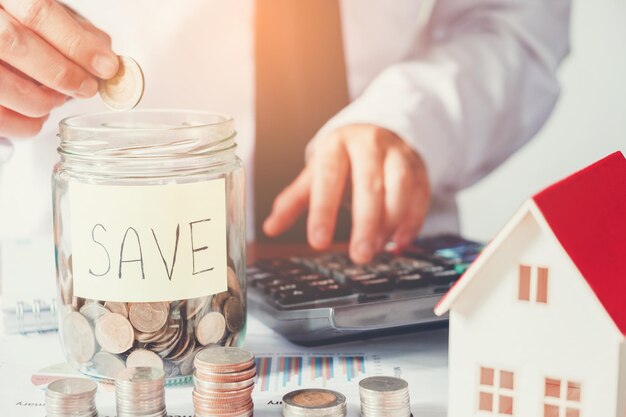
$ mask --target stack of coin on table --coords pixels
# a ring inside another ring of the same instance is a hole
[[[408,384],[405,380],[395,377],[377,376],[363,379],[359,383],[359,387],[361,403],[361,417],[407,417],[411,416]]]
[[[135,368],[129,368],[121,372],[115,381],[115,390],[117,417],[135,417],[139,416],[148,417],[166,417],[165,392],[164,386],[165,382],[165,375],[163,371],[159,369],[147,367],[137,367]]]
[[[48,385],[46,393],[46,409],[47,417],[65,417],[69,416],[76,417],[94,417],[98,415],[95,403],[95,396],[97,389],[97,385],[92,381],[81,378],[68,378],[55,381]]]
[[[347,412],[346,403],[346,398],[343,394],[333,391],[325,389],[301,389],[286,394],[283,398],[283,417],[345,417]]]
[[[61,324],[60,332],[68,359],[81,371],[101,378],[114,379],[124,368],[136,366],[145,366],[163,369],[167,378],[192,375],[193,369],[193,360],[196,353],[205,346],[215,344],[230,346],[237,345],[239,335],[245,324],[245,295],[242,284],[232,268],[227,267],[228,291],[211,296],[168,302],[132,303],[90,300],[72,296],[71,278],[69,285],[62,287]],[[71,275],[71,258],[67,272]]]
[[[196,417],[211,417],[215,416],[248,417],[253,415],[253,403],[251,397],[256,378],[256,367],[255,358],[252,353],[242,349],[231,347],[214,346],[203,349],[195,357],[194,389],[192,395]]]

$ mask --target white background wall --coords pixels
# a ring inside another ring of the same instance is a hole
[[[616,150],[620,150],[626,154],[626,0],[589,0],[584,1],[574,1],[572,15],[571,53],[562,67],[560,75],[563,91],[557,107],[545,126],[531,142],[490,175],[477,184],[461,193],[459,200],[463,233],[469,237],[485,240],[491,239],[527,197],[549,184],[586,165]]]

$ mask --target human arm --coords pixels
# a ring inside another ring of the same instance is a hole
[[[111,48],[111,40],[106,34],[69,9],[54,0],[0,0],[0,135],[13,137],[32,136],[38,132],[52,109],[63,104],[68,97],[84,98],[93,96],[97,91],[97,78],[111,78],[117,72],[118,62]]]
[[[364,92],[322,128],[311,145],[307,166],[315,166],[321,148],[331,146],[326,138],[345,126],[368,124],[390,132],[410,146],[425,164],[428,183],[433,194],[451,194],[474,183],[497,166],[532,137],[544,123],[555,104],[559,93],[556,71],[569,49],[568,35],[570,1],[503,0],[499,1],[477,0],[459,2],[442,0],[437,3],[430,23],[428,48],[416,56],[389,67],[376,77]],[[286,196],[270,217],[269,232],[276,232],[304,203],[300,193]],[[366,242],[378,242],[389,236],[400,239],[396,231],[389,232],[380,221],[375,228],[365,221],[353,222],[353,235]],[[304,204],[309,206],[308,231],[319,229],[313,223],[332,225],[329,214],[333,211],[315,209],[310,202],[315,200],[313,187],[309,187],[310,195]],[[372,257],[362,257],[357,254],[358,241],[351,239],[350,252],[354,260],[365,261]],[[372,188],[362,204],[376,205],[378,191]],[[330,239],[318,240],[309,233],[309,241],[314,247],[323,248]],[[372,178],[387,174],[384,166],[379,164],[379,170],[372,173]],[[425,210],[420,210],[405,216],[425,216]],[[401,193],[410,199],[419,190]],[[406,219],[416,226],[422,222]]]

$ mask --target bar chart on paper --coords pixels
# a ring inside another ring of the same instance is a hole
[[[257,357],[257,371],[258,375],[257,390],[261,392],[267,392],[297,389],[301,387],[319,387],[336,386],[342,384],[349,384],[368,376],[382,374],[380,358],[376,355],[358,354],[287,354],[261,355]]]

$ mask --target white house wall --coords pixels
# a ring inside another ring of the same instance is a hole
[[[525,417],[543,417],[544,377],[550,377],[582,383],[581,417],[615,417],[621,335],[574,266],[550,234],[541,229],[531,214],[527,214],[456,301],[451,312],[450,339],[450,384],[449,417],[487,416],[492,414],[478,411],[478,394],[479,366],[515,371],[514,415]],[[519,262],[530,265],[549,267],[548,304],[517,301]]]

